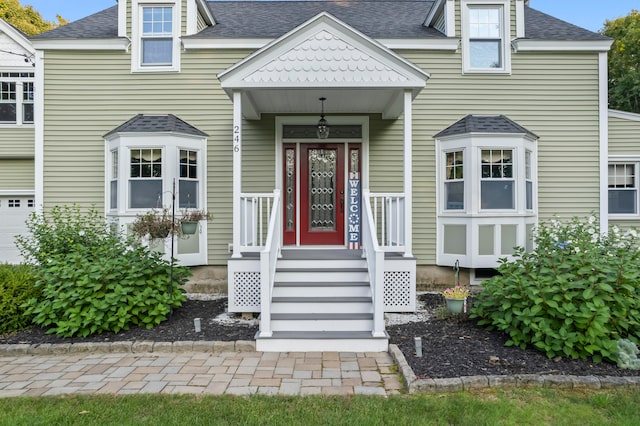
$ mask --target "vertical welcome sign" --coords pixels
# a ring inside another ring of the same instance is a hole
[[[348,226],[348,245],[349,249],[359,249],[361,242],[361,226],[360,219],[361,195],[360,190],[361,186],[358,173],[351,173],[348,182],[348,216],[347,220]]]

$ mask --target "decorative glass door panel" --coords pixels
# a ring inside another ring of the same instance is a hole
[[[301,149],[301,183],[300,194],[301,198],[300,213],[301,228],[300,240],[301,244],[311,244],[344,245],[344,205],[345,201],[344,188],[344,146],[340,144],[302,144]]]

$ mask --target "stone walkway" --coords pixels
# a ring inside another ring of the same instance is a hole
[[[45,396],[75,393],[82,394],[188,393],[195,394],[224,394],[247,395],[251,394],[280,395],[389,395],[401,393],[402,385],[394,361],[388,353],[281,353],[235,352],[212,353],[202,352],[174,353],[154,353],[71,353],[63,355],[34,355],[0,356],[0,397],[29,396]]]

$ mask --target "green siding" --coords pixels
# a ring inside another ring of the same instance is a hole
[[[216,75],[251,52],[242,50],[214,51],[191,50],[182,53],[181,73],[130,73],[130,54],[122,52],[83,52],[47,51],[45,65],[45,207],[74,202],[102,207],[104,202],[104,142],[102,136],[138,113],[174,114],[208,134],[208,207],[215,217],[209,224],[209,260],[211,264],[225,264],[228,256],[227,245],[232,239],[232,156],[231,147],[232,103],[220,87]],[[539,136],[539,212],[541,218],[587,214],[598,209],[599,180],[598,165],[598,54],[514,53],[512,75],[461,75],[461,57],[459,53],[402,51],[402,55],[433,75],[413,105],[414,252],[422,266],[435,263],[436,220],[435,197],[435,144],[433,136],[467,114],[504,114]],[[401,192],[403,179],[402,120],[381,120],[378,114],[370,117],[370,187],[373,192]],[[246,121],[243,126],[243,192],[272,192],[275,180],[274,116],[266,113],[260,121]]]
[[[35,144],[35,134],[33,126],[27,127],[9,127],[0,128],[0,158],[9,158],[14,157],[22,158],[26,157],[33,158],[34,156]]]
[[[34,161],[29,159],[0,159],[0,190],[34,190]]]
[[[609,125],[609,155],[640,155],[640,121],[628,120],[615,117],[609,117],[608,123]]]
[[[149,73],[131,74],[130,69],[130,55],[123,52],[86,52],[50,51],[45,55],[45,100],[44,204],[47,209],[56,204],[80,203],[84,206],[95,205],[102,210],[104,203],[104,135],[138,113],[174,114],[208,134],[208,208],[216,217],[209,224],[209,256],[211,264],[225,264],[228,256],[227,245],[231,240],[232,153],[231,149],[232,103],[220,88],[216,75],[248,54],[246,51],[227,51],[205,54],[201,51],[190,51],[182,55],[182,73]],[[273,171],[261,189],[273,188]],[[266,140],[273,145],[273,135]]]

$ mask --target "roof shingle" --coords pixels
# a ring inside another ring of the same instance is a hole
[[[207,137],[208,135],[172,114],[160,115],[152,115],[138,114],[131,119],[109,132],[104,136],[106,137],[116,133],[164,133],[168,132]]]
[[[492,133],[515,134],[524,134],[537,139],[537,135],[503,115],[490,116],[472,115],[468,115],[463,118],[434,136],[434,138],[440,138],[445,136],[449,136],[473,133]]]

